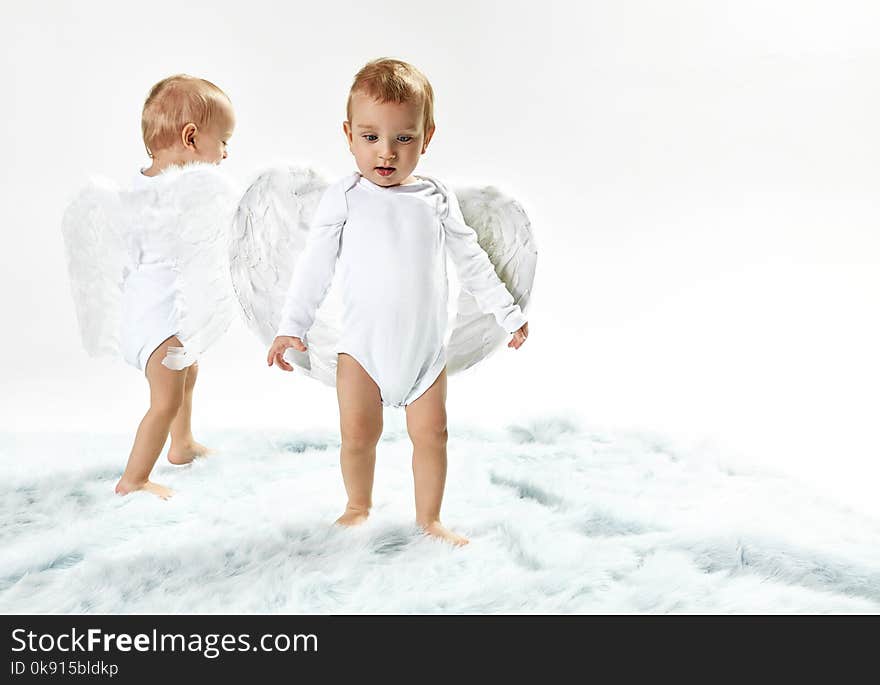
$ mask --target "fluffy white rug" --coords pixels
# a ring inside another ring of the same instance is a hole
[[[111,494],[129,449],[129,436],[63,435],[0,436],[0,611],[7,613],[629,613],[770,613],[879,612],[880,600],[880,522],[811,493],[808,488],[778,475],[728,467],[710,455],[681,452],[652,437],[594,433],[565,420],[550,420],[498,430],[451,428],[449,477],[443,511],[444,522],[471,538],[471,545],[458,550],[421,536],[414,526],[409,442],[400,426],[388,428],[379,447],[373,518],[360,529],[344,530],[330,525],[345,504],[338,464],[338,436],[333,433],[216,433],[203,439],[222,451],[183,470],[160,464],[155,479],[176,489],[177,495],[167,503],[145,494],[120,498]]]

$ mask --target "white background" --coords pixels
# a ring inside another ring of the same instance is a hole
[[[467,2],[335,2],[73,2],[4,3],[0,22],[3,248],[0,252],[3,334],[0,344],[0,430],[133,432],[148,402],[146,382],[122,362],[86,357],[79,341],[59,226],[64,206],[91,173],[127,180],[145,160],[138,127],[142,101],[153,82],[178,71],[207,77],[231,95],[239,121],[225,169],[242,183],[280,160],[312,163],[334,178],[355,168],[340,133],[347,90],[355,70],[372,57],[393,56],[412,61],[428,75],[436,91],[437,134],[419,169],[455,183],[493,183],[521,200],[533,220],[540,251],[529,342],[518,353],[506,349],[450,384],[451,430],[462,423],[503,424],[552,416],[577,416],[586,425],[646,429],[803,476],[839,498],[873,510],[878,458],[880,192],[880,8],[872,2]],[[239,323],[203,361],[196,401],[196,428],[305,428],[337,422],[333,390],[265,367],[263,346]]]

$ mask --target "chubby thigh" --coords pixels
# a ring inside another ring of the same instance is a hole
[[[343,442],[353,442],[357,444],[375,444],[381,435],[383,422],[383,407],[378,386],[364,369],[352,356],[343,353],[338,355],[336,385],[340,416],[340,424]]]
[[[181,347],[181,343],[175,335],[163,341],[151,354],[146,365],[146,374],[150,389],[150,406],[152,411],[162,414],[171,419],[176,415],[185,398],[186,381],[190,369],[176,370],[169,369],[162,363],[169,351]],[[195,378],[195,369],[191,375]]]

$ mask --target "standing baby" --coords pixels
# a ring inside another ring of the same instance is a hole
[[[337,523],[347,526],[365,522],[370,511],[377,444],[383,429],[383,406],[405,407],[407,430],[413,445],[413,468],[417,524],[428,534],[460,546],[469,541],[445,527],[439,519],[447,468],[446,361],[447,296],[446,254],[452,256],[462,288],[513,337],[507,345],[517,350],[528,337],[526,317],[499,278],[473,230],[464,221],[456,196],[440,181],[414,172],[434,133],[433,90],[426,77],[412,65],[388,58],[367,63],[356,75],[349,94],[344,132],[359,171],[331,185],[324,193],[313,220],[306,249],[295,268],[276,337],[268,353],[267,364],[293,371],[283,356],[286,349],[307,350],[307,336],[339,262],[343,308],[336,381],[341,431],[341,468],[349,502]]]
[[[227,144],[236,123],[231,101],[219,87],[204,79],[181,74],[163,79],[152,87],[142,109],[142,134],[152,165],[136,173],[130,185],[119,189],[111,183],[91,183],[69,207],[63,223],[71,281],[84,344],[91,354],[113,352],[144,373],[149,386],[149,408],[140,422],[126,467],[114,490],[121,495],[144,490],[167,500],[173,491],[149,479],[156,461],[170,434],[169,462],[184,465],[208,450],[194,439],[191,426],[193,399],[200,355],[224,333],[235,315],[226,240],[238,193],[216,166],[227,157]]]

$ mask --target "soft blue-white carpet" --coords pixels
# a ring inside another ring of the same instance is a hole
[[[359,529],[346,530],[331,526],[346,501],[338,467],[338,434],[291,431],[285,434],[230,432],[199,436],[219,452],[186,468],[171,468],[161,459],[153,478],[177,490],[167,503],[145,493],[119,498],[112,493],[130,447],[130,436],[6,434],[0,438],[0,608],[3,613],[725,613],[876,613],[880,608],[880,521],[818,496],[785,476],[727,466],[713,455],[679,451],[650,436],[596,433],[561,418],[493,430],[451,427],[444,523],[471,538],[471,545],[458,549],[423,537],[415,527],[409,441],[400,427],[387,429],[379,448],[372,520]]]

